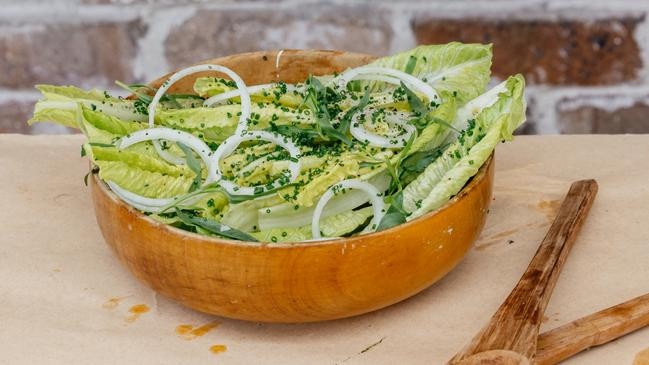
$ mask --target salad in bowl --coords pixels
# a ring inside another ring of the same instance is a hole
[[[31,122],[53,122],[80,129],[87,138],[80,151],[92,161],[92,169],[119,199],[159,222],[202,235],[249,242],[274,243],[301,242],[361,235],[390,228],[420,217],[443,206],[463,188],[489,158],[498,142],[510,140],[515,129],[525,120],[524,78],[515,74],[488,90],[492,54],[490,45],[454,43],[422,46],[332,75],[312,75],[301,82],[248,85],[233,69],[217,64],[194,65],[174,73],[157,88],[141,84],[128,85],[117,82],[132,95],[126,98],[111,96],[108,92],[65,86],[37,85],[44,98],[37,102]],[[195,73],[210,73],[195,79],[192,94],[167,93],[175,83]]]

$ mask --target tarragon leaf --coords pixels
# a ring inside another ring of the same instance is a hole
[[[182,150],[185,155],[186,162],[188,167],[196,174],[189,189],[189,192],[192,192],[200,188],[202,181],[202,168],[200,162],[194,155],[193,151],[187,146],[182,143],[178,142],[177,144]]]
[[[412,111],[418,116],[424,116],[428,113],[428,109],[422,100],[404,84],[402,80],[400,87],[403,88],[406,94],[408,102]]]
[[[176,207],[176,213],[182,222],[190,226],[199,227],[220,236],[232,239],[244,241],[257,242],[257,239],[246,233],[215,221],[200,217],[194,216],[184,212]]]

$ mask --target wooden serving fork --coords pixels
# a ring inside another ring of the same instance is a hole
[[[545,365],[554,364],[590,347],[603,344],[630,332],[649,325],[649,294],[644,295],[623,303],[577,320],[540,335],[539,330],[543,315],[561,270],[597,193],[598,187],[594,180],[582,180],[572,184],[568,193],[562,204],[554,221],[527,269],[516,286],[488,323],[470,343],[450,360],[448,364],[459,365],[521,365],[530,364]]]
[[[544,333],[538,337],[537,348],[534,363],[538,365],[550,365],[555,364],[591,347],[601,345],[634,331],[649,325],[649,294],[646,294],[574,321]]]

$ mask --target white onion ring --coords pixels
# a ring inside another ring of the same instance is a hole
[[[174,83],[188,75],[199,72],[212,71],[216,71],[221,72],[227,75],[235,82],[240,93],[241,101],[241,113],[237,127],[236,133],[246,130],[251,107],[250,96],[247,91],[245,83],[235,72],[228,68],[220,65],[206,64],[193,66],[186,68],[177,72],[167,79],[157,91],[149,105],[149,119],[148,121],[150,129],[154,127],[154,118],[157,104],[165,93]],[[163,150],[157,140],[153,140],[152,142],[156,150],[161,157],[167,161],[174,164],[183,164],[185,161],[181,158]]]
[[[360,66],[346,71],[333,80],[337,81],[340,87],[344,89],[349,82],[353,80],[367,79],[371,80],[387,82],[393,84],[400,85],[401,80],[415,90],[426,96],[429,102],[440,99],[437,92],[428,84],[413,76],[404,72],[390,68],[369,66]]]
[[[251,162],[244,167],[239,171],[236,174],[237,177],[243,177],[244,174],[249,172],[251,173],[260,166],[271,159],[272,158],[276,158],[279,154],[278,152],[274,152],[263,156]]]
[[[353,79],[356,80],[360,80],[379,81],[388,83],[396,85],[400,85],[401,80],[395,77],[378,74],[368,74],[366,75],[359,76]]]
[[[111,180],[105,182],[115,194],[121,199],[130,205],[140,210],[148,212],[156,213],[160,211],[163,207],[173,203],[177,199],[171,198],[167,198],[155,199],[142,196],[129,191],[121,187]]]
[[[236,97],[240,97],[241,93],[240,89],[237,89],[214,95],[203,102],[203,106],[209,107],[213,105]],[[278,84],[264,84],[260,85],[256,85],[247,87],[247,91],[250,95],[259,93],[263,91],[271,89],[277,87]],[[290,84],[286,84],[287,92],[297,90],[296,86]]]
[[[150,140],[154,140],[163,139],[175,142],[179,142],[184,144],[196,152],[204,162],[209,172],[209,168],[211,161],[211,157],[212,153],[210,149],[203,141],[191,134],[186,132],[169,128],[150,128],[148,129],[140,130],[123,137],[117,144],[118,149],[124,149],[134,144]],[[208,184],[216,180],[211,180],[209,174],[204,184]]]
[[[149,198],[134,193],[123,188],[113,181],[110,180],[105,182],[115,194],[121,199],[130,205],[140,210],[154,213],[158,213],[175,202],[179,200],[181,196],[170,198]],[[190,205],[190,206],[200,200],[205,193],[201,193],[189,198],[182,198],[181,200],[183,205]]]
[[[372,146],[384,148],[403,148],[412,135],[416,132],[416,128],[410,124],[393,115],[386,115],[385,121],[389,124],[397,125],[405,130],[404,134],[394,137],[387,137],[373,133],[364,128],[363,124],[358,122],[358,118],[362,113],[355,113],[351,120],[350,132],[354,138],[362,142],[367,141]],[[367,111],[371,112],[372,108]]]
[[[257,141],[261,140],[270,142],[280,146],[288,150],[290,155],[293,160],[289,162],[290,182],[293,182],[299,174],[300,170],[300,149],[287,137],[266,131],[248,131],[240,134],[236,134],[227,138],[217,149],[211,157],[211,162],[208,166],[208,180],[213,181],[220,180],[219,184],[232,195],[255,195],[255,191],[260,187],[265,188],[268,184],[246,187],[237,186],[234,182],[224,179],[219,165],[222,160],[229,155],[242,143],[246,141]],[[279,181],[274,181],[271,185],[272,190],[279,187]]]
[[[177,198],[149,198],[136,194],[121,187],[113,181],[105,181],[111,189],[126,200],[132,201],[142,205],[154,207],[162,207],[173,203]]]
[[[335,184],[324,193],[318,202],[313,213],[312,224],[312,238],[317,239],[321,238],[320,225],[320,220],[323,210],[330,199],[335,196],[334,189],[356,189],[365,192],[373,208],[373,217],[368,226],[362,232],[368,232],[376,229],[381,220],[385,214],[385,203],[383,202],[382,195],[372,184],[355,179],[341,181]]]
[[[209,170],[210,158],[212,153],[208,146],[201,140],[189,133],[168,128],[151,128],[149,129],[139,130],[124,137],[117,142],[117,148],[121,150],[130,146],[144,141],[162,139],[183,143],[197,153],[201,158]],[[158,212],[164,207],[173,203],[178,198],[150,198],[134,193],[122,188],[112,181],[106,181],[113,192],[126,202],[138,209],[149,212]],[[203,184],[205,185],[212,182],[209,175]]]

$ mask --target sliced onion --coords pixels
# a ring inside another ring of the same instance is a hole
[[[183,158],[173,154],[172,153],[168,151],[163,149],[158,140],[152,140],[152,143],[159,156],[166,161],[172,164],[178,165],[182,165],[186,162]]]
[[[191,206],[201,199],[205,193],[190,193],[191,197],[179,196],[171,198],[149,198],[134,193],[123,188],[111,180],[105,182],[115,194],[121,199],[130,205],[140,210],[148,212],[157,213],[169,206],[175,203],[179,205],[184,205]]]
[[[208,107],[221,102],[237,97],[241,97],[241,89],[236,89],[229,91],[225,92],[214,95],[207,99],[203,102],[203,106]],[[262,85],[256,85],[247,87],[244,93],[247,91],[248,95],[253,94],[272,88],[274,84],[264,84]]]
[[[396,115],[386,115],[385,121],[389,124],[396,125],[404,130],[403,134],[396,136],[390,136],[388,137],[373,133],[364,128],[364,123],[358,122],[358,117],[364,113],[356,113],[352,118],[350,128],[350,132],[354,138],[362,142],[367,142],[372,146],[384,148],[403,148],[412,135],[416,132],[416,128],[402,119],[406,117],[405,113],[400,113]],[[372,109],[368,109],[368,113],[372,111]]]
[[[160,211],[163,207],[173,203],[177,199],[171,198],[167,198],[155,199],[142,196],[129,191],[121,187],[112,181],[106,181],[106,183],[115,194],[121,199],[130,205],[138,209],[143,211],[156,213]]]
[[[272,158],[276,158],[279,154],[278,152],[275,152],[268,154],[256,159],[248,164],[239,171],[236,173],[237,177],[241,177],[245,175],[247,173],[251,173],[257,168]]]
[[[401,80],[395,77],[378,74],[368,74],[366,75],[358,76],[354,78],[354,80],[358,80],[379,81],[388,83],[396,85],[400,85]]]
[[[399,85],[401,81],[418,92],[425,95],[429,102],[440,99],[435,90],[428,84],[413,76],[404,72],[390,68],[369,66],[363,66],[348,70],[340,75],[335,79],[341,88],[345,88],[348,83],[353,80],[359,80],[363,79],[387,82],[392,84]]]
[[[322,195],[315,208],[312,220],[312,235],[313,239],[318,239],[322,237],[320,231],[320,219],[323,211],[326,205],[336,194],[335,190],[340,189],[355,189],[363,191],[367,196],[373,207],[373,217],[368,226],[363,231],[364,233],[375,230],[383,217],[385,213],[385,204],[382,198],[382,193],[380,192],[370,183],[355,179],[341,181],[331,187]]]
[[[285,148],[289,153],[292,159],[289,163],[290,179],[292,183],[300,173],[300,151],[290,138],[277,134],[265,131],[248,131],[228,137],[217,149],[211,157],[211,162],[208,166],[208,180],[213,181],[220,180],[219,184],[232,195],[254,195],[260,187],[265,189],[268,184],[246,187],[239,186],[229,180],[224,179],[220,167],[220,163],[224,158],[228,156],[242,143],[248,141],[267,141]],[[269,185],[272,190],[281,187],[278,180]]]
[[[186,132],[176,130],[169,128],[150,128],[135,132],[122,138],[117,144],[118,149],[124,149],[134,144],[150,140],[164,139],[170,141],[183,143],[197,153],[201,158],[209,170],[210,163],[211,151],[207,145],[200,139]],[[176,201],[179,197],[167,198],[149,198],[129,191],[121,187],[112,181],[106,182],[113,192],[126,202],[138,209],[149,212],[159,212],[162,208],[171,204]],[[208,184],[215,180],[210,180],[209,174],[204,184]]]
[[[147,198],[129,191],[121,187],[114,182],[110,180],[106,182],[112,190],[118,193],[126,199],[132,201],[136,202],[139,204],[149,206],[156,206],[160,207],[171,204],[177,199],[175,198]]]
[[[118,142],[117,146],[119,149],[123,149],[140,142],[152,140],[163,139],[175,142],[179,142],[184,144],[196,152],[204,162],[209,172],[209,167],[211,163],[211,157],[212,153],[209,147],[200,139],[189,133],[169,128],[159,127],[161,128],[151,128],[137,131],[124,137]],[[213,182],[208,174],[205,184]]]
[[[208,107],[213,105],[236,97],[240,97],[241,93],[240,89],[237,89],[214,95],[211,97],[204,101],[203,105]],[[260,85],[249,86],[247,89],[249,95],[256,94],[277,87],[278,84],[264,84]],[[286,84],[287,92],[297,90],[297,86]]]
[[[149,127],[154,128],[154,119],[156,108],[161,98],[165,93],[174,83],[188,75],[199,72],[212,71],[216,71],[224,73],[230,77],[235,82],[240,93],[242,109],[241,107],[241,113],[236,131],[238,133],[247,129],[247,124],[250,113],[251,104],[250,99],[245,83],[235,72],[228,68],[220,65],[207,64],[203,65],[199,65],[186,68],[177,72],[167,79],[157,91],[149,106]],[[183,164],[185,160],[172,154],[167,151],[163,150],[157,140],[153,140],[153,145],[160,156],[167,161],[174,164]]]

